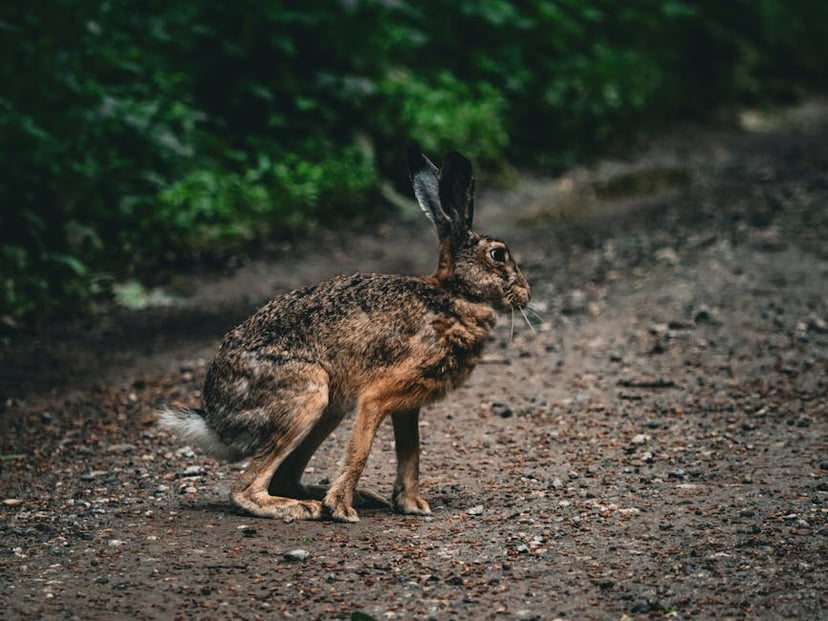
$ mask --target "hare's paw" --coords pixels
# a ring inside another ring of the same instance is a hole
[[[316,520],[321,519],[323,511],[321,502],[317,500],[298,500],[291,498],[272,496],[265,492],[253,493],[242,493],[232,493],[231,498],[237,506],[256,516],[270,518],[292,520]]]
[[[431,515],[431,510],[427,502],[419,494],[409,493],[402,493],[395,495],[393,504],[395,511],[402,514],[419,515]]]
[[[355,523],[360,521],[356,510],[351,506],[347,505],[344,503],[338,503],[334,505],[323,505],[323,509],[326,515],[335,521],[349,523]]]
[[[318,520],[322,518],[322,504],[320,501],[307,500],[303,501],[299,501],[295,509],[296,516],[294,515],[295,519]]]
[[[322,504],[322,508],[325,515],[336,521],[340,522],[355,523],[359,521],[359,517],[351,502],[349,502],[340,494],[333,494],[329,492],[326,496]]]

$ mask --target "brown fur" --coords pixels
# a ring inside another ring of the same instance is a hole
[[[427,514],[431,511],[419,492],[419,409],[440,398],[467,378],[481,356],[485,340],[495,323],[497,309],[522,308],[529,300],[529,286],[503,242],[471,232],[473,180],[467,159],[452,153],[440,172],[421,153],[409,153],[415,194],[427,215],[435,222],[440,239],[440,260],[433,276],[415,277],[375,274],[342,276],[275,298],[227,335],[207,373],[203,411],[166,412],[162,422],[215,453],[231,459],[251,458],[250,465],[232,490],[233,502],[258,516],[314,519],[327,515],[338,521],[358,521],[354,504],[386,504],[380,497],[355,490],[379,426],[386,416],[392,415],[398,465],[391,506],[400,513]],[[341,473],[329,489],[301,485],[302,472],[319,445],[354,407],[357,415]]]

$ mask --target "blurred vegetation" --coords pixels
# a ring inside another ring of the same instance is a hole
[[[268,238],[288,236],[316,225],[370,220],[378,215],[380,179],[404,183],[403,146],[413,138],[436,156],[450,148],[460,148],[484,168],[495,169],[506,160],[544,167],[564,164],[625,140],[635,128],[659,126],[681,118],[700,118],[728,106],[784,101],[824,86],[828,45],[828,3],[823,0],[575,0],[479,1],[345,0],[307,3],[246,0],[230,3],[183,0],[52,0],[48,2],[5,1],[0,8],[0,244],[0,315],[21,318],[66,311],[110,290],[113,281],[136,278],[188,261],[222,257]]]

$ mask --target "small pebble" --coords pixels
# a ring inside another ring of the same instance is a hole
[[[679,262],[679,256],[675,249],[669,247],[665,247],[655,252],[655,259],[660,262],[673,266],[677,265]]]
[[[484,506],[482,505],[476,505],[476,506],[469,508],[466,512],[467,514],[472,515],[482,515],[484,511]]]
[[[820,317],[813,315],[808,320],[807,326],[810,331],[822,334],[828,333],[828,323]]]
[[[529,547],[525,544],[519,544],[521,545],[517,546],[516,551],[519,553],[529,553]]]
[[[492,413],[503,418],[508,418],[513,415],[513,411],[509,405],[505,403],[496,402],[491,404]]]
[[[7,498],[2,501],[3,505],[11,507],[15,507],[20,505],[24,502],[22,499],[16,498]]]
[[[712,322],[714,315],[711,309],[707,305],[701,304],[694,310],[693,315],[693,319],[695,323],[703,323]]]
[[[309,552],[303,549],[296,549],[288,551],[284,554],[283,558],[288,561],[295,562],[304,561],[308,559],[310,555]]]

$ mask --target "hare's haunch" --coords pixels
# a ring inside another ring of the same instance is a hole
[[[440,170],[415,148],[411,147],[408,156],[412,183],[418,203],[437,228],[439,240],[438,268],[433,275],[418,277],[377,274],[344,275],[273,299],[227,335],[209,369],[200,410],[164,410],[160,423],[215,457],[236,461],[249,458],[249,466],[232,488],[232,501],[252,514],[265,517],[318,519],[323,516],[350,523],[359,520],[353,505],[387,505],[380,497],[355,490],[379,424],[389,413],[392,417],[398,466],[392,501],[394,510],[408,514],[429,514],[431,510],[419,491],[419,408],[444,396],[468,377],[481,356],[485,338],[495,324],[496,312],[526,307],[531,289],[504,242],[472,231],[474,182],[470,162],[458,153],[450,153]],[[357,415],[341,473],[328,489],[301,484],[306,464],[322,442],[354,407]]]

